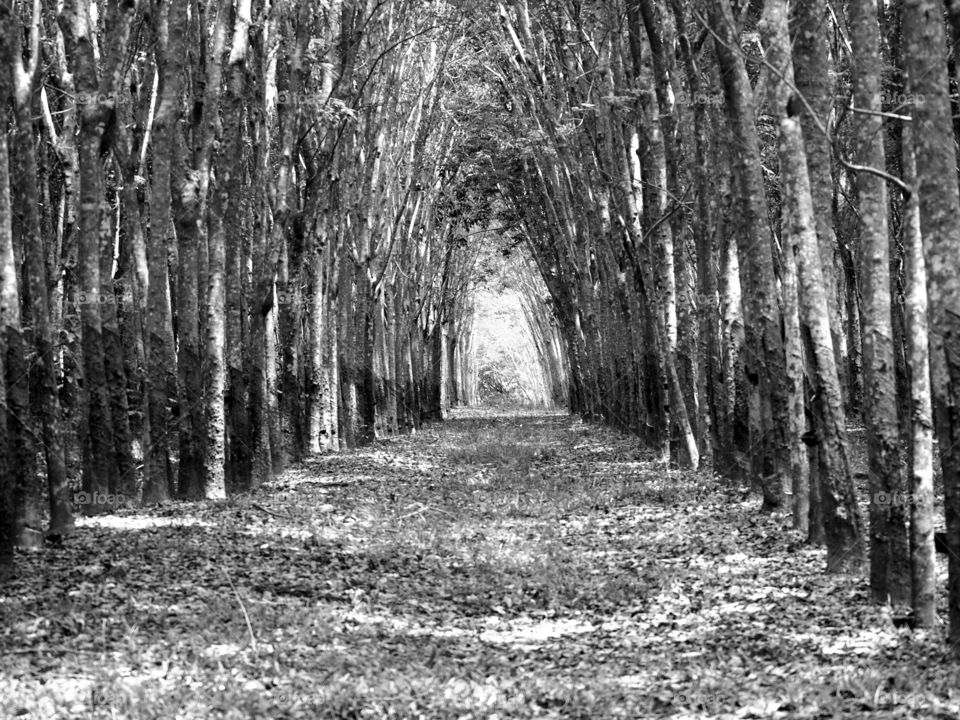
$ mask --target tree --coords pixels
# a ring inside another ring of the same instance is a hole
[[[803,147],[802,129],[796,117],[785,117],[780,122],[781,165],[784,177],[787,208],[785,223],[788,251],[797,255],[800,305],[807,347],[815,372],[814,380],[816,427],[816,441],[821,447],[820,489],[827,548],[827,571],[832,572],[854,572],[860,569],[864,552],[861,526],[848,455],[846,422],[842,394],[830,330],[828,307],[815,228],[812,196]]]
[[[145,421],[144,444],[144,482],[142,500],[146,503],[164,502],[171,497],[175,483],[171,462],[169,436],[170,422],[169,409],[170,398],[175,396],[176,363],[173,352],[174,348],[167,255],[172,240],[173,222],[171,207],[171,164],[173,156],[185,37],[185,8],[174,5],[166,5],[151,14],[153,36],[157,42],[157,65],[160,75],[160,92],[152,129],[152,161],[149,234],[147,247],[148,271],[148,292],[144,322],[145,348],[145,381],[148,412]]]
[[[943,4],[937,0],[904,0],[903,35],[908,94],[919,100],[912,106],[912,135],[916,160],[920,223],[927,282],[931,378],[935,430],[939,442],[945,497],[949,577],[949,639],[955,648],[960,641],[960,417],[956,414],[960,403],[960,278],[954,268],[957,248],[955,239],[960,225],[960,196],[957,191],[948,81],[943,55],[945,44],[943,22]]]
[[[934,461],[932,400],[931,396],[928,333],[926,277],[920,225],[919,203],[916,191],[916,167],[911,124],[904,127],[904,180],[912,190],[907,200],[904,223],[904,243],[906,258],[906,278],[908,290],[905,301],[906,307],[908,357],[911,370],[911,437],[909,498],[910,498],[911,601],[915,622],[921,626],[934,626],[936,619],[936,566],[934,554]]]
[[[36,374],[36,410],[42,429],[40,436],[44,452],[50,508],[50,532],[59,535],[69,534],[74,522],[69,500],[60,419],[60,404],[57,390],[55,328],[51,320],[45,248],[40,229],[37,156],[32,123],[32,104],[39,63],[40,1],[34,0],[30,25],[30,44],[27,65],[23,61],[22,34],[17,19],[6,25],[9,51],[2,56],[12,58],[13,86],[13,107],[15,123],[10,164],[14,213],[19,219],[19,246],[23,252],[25,296],[30,299],[22,309],[22,321],[32,324]],[[38,520],[25,515],[28,509],[19,504],[28,500],[29,483],[17,497],[18,513],[25,522],[19,528],[17,541],[22,545],[36,545],[39,541]]]
[[[905,64],[918,102],[899,180],[900,113],[879,102],[882,65],[876,2],[849,3],[851,48],[829,41],[833,15],[815,2],[776,2],[698,5],[684,0],[501,2],[495,5],[404,0],[309,3],[212,0],[201,4],[67,2],[58,14],[14,2],[0,49],[10,62],[9,189],[0,203],[10,235],[0,234],[5,421],[0,444],[17,454],[13,484],[18,543],[38,542],[38,448],[57,534],[71,527],[64,457],[81,466],[86,489],[135,495],[142,479],[142,500],[219,499],[267,481],[285,462],[409,431],[478,396],[474,294],[484,279],[484,244],[495,233],[505,251],[528,257],[543,283],[516,279],[539,365],[536,398],[566,399],[572,411],[636,434],[665,464],[708,469],[759,488],[764,511],[781,508],[792,487],[794,524],[828,546],[828,571],[856,569],[863,550],[845,424],[862,410],[870,441],[872,584],[876,599],[914,603],[916,623],[931,621],[930,480],[932,455],[926,425],[923,342],[930,336],[934,414],[944,458],[950,533],[958,534],[954,348],[956,287],[945,266],[959,213],[944,147],[952,146],[947,79],[937,49],[943,24],[933,0],[905,5],[905,39],[928,52],[889,51],[891,87]],[[909,585],[907,511],[901,497],[910,461],[913,578]],[[890,272],[902,227],[908,273]],[[850,85],[855,102],[833,114],[835,89]],[[901,281],[909,303],[892,313]],[[927,311],[918,287],[926,269]],[[15,370],[35,357],[30,375]]]
[[[80,308],[83,361],[85,420],[83,488],[92,501],[83,507],[88,512],[103,512],[99,498],[117,494],[122,476],[133,472],[126,398],[126,380],[117,343],[113,344],[110,364],[106,360],[101,297],[113,298],[111,263],[102,259],[113,255],[114,233],[103,178],[101,156],[109,151],[112,138],[107,136],[108,124],[116,121],[116,100],[122,80],[122,63],[135,7],[112,8],[105,21],[115,40],[101,60],[103,71],[102,77],[95,58],[93,32],[88,5],[75,2],[66,4],[60,18],[77,90],[79,176],[80,184],[78,212],[80,294],[76,300]],[[111,339],[117,340],[115,311],[112,302],[106,302],[111,312]],[[108,364],[112,371],[108,379]]]
[[[745,298],[745,319],[744,368],[754,399],[751,405],[752,423],[751,447],[753,472],[762,485],[765,509],[775,509],[781,505],[783,489],[788,482],[788,460],[793,439],[788,436],[790,406],[772,253],[772,243],[768,225],[753,93],[739,46],[738,30],[728,0],[719,0],[710,6],[710,29],[714,35],[717,58],[723,83],[728,117],[736,148],[734,163],[742,237],[738,243],[741,284]]]
[[[850,26],[854,65],[853,72],[854,102],[859,110],[854,116],[855,160],[862,169],[856,174],[860,238],[862,301],[862,340],[864,364],[864,397],[870,484],[871,587],[875,601],[907,606],[910,598],[909,544],[907,533],[908,505],[900,500],[904,496],[893,343],[889,259],[888,201],[885,180],[869,170],[885,168],[883,122],[880,113],[880,77],[879,30],[876,1],[858,0],[850,4]]]
[[[20,301],[13,242],[11,194],[9,172],[9,151],[6,131],[0,133],[0,455],[12,461],[0,463],[0,583],[12,576],[14,569],[13,551],[18,535],[18,525],[24,519],[17,517],[15,499],[17,489],[29,482],[29,478],[21,476],[31,465],[22,463],[21,450],[32,445],[24,432],[29,392],[20,316]],[[6,98],[12,95],[13,87],[9,50],[11,45],[0,35],[0,97]],[[5,128],[9,121],[8,105],[5,101],[0,108],[0,127]],[[0,10],[0,19],[4,24],[11,23],[8,7],[4,5]]]

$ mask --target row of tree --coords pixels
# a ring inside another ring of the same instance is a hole
[[[567,370],[570,409],[634,431],[664,458],[756,482],[767,510],[788,509],[813,542],[826,543],[828,571],[858,570],[869,553],[874,598],[912,607],[917,624],[934,622],[934,464],[942,465],[950,569],[950,638],[960,642],[960,276],[950,270],[960,219],[953,98],[960,18],[939,0],[851,0],[841,8],[811,0],[510,0],[496,3],[399,0],[185,0],[18,1],[0,4],[0,357],[2,372],[0,567],[10,567],[10,546],[38,542],[42,476],[54,534],[71,529],[71,471],[79,469],[85,512],[102,511],[118,498],[151,503],[175,496],[215,498],[262,483],[288,459],[406,431],[473,395],[469,329],[479,256],[492,231],[525,245],[550,297],[527,291],[527,313],[549,361]],[[850,460],[847,424],[863,419],[869,458],[869,527],[863,528]]]
[[[215,498],[256,487],[289,460],[410,430],[442,411],[459,394],[461,335],[476,247],[467,245],[462,228],[475,224],[470,198],[454,192],[471,98],[457,93],[466,38],[455,8],[443,2],[348,0],[320,4],[287,0],[83,1],[0,3],[0,377],[0,457],[0,568],[9,573],[12,545],[33,546],[42,540],[43,498],[49,499],[49,532],[69,533],[76,501],[81,512],[105,512],[122,503],[155,503],[171,498]]]
[[[511,0],[499,4],[499,40],[485,45],[489,109],[510,140],[488,139],[491,171],[482,178],[505,224],[526,240],[546,283],[571,361],[571,408],[630,430],[683,467],[711,469],[758,484],[766,510],[790,510],[797,528],[827,547],[828,571],[858,571],[869,555],[870,581],[875,600],[913,609],[914,623],[934,623],[934,464],[942,465],[950,568],[950,638],[960,642],[960,383],[960,276],[950,268],[960,231],[953,76],[960,20],[937,0],[851,0],[841,8],[815,1],[621,0],[603,2]],[[864,423],[868,458],[869,526],[864,529],[851,464],[848,425]]]
[[[466,405],[480,404],[504,407],[519,406],[538,408],[566,407],[569,396],[569,373],[565,341],[555,317],[543,281],[522,242],[499,235],[482,248],[475,267],[472,291],[472,321],[464,328],[471,340],[467,361],[461,365],[468,375],[462,385],[466,392],[458,401]]]

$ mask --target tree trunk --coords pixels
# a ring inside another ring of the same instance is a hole
[[[153,154],[148,255],[149,285],[145,326],[147,364],[145,378],[148,412],[145,434],[143,503],[158,503],[169,500],[175,488],[169,440],[171,399],[176,396],[176,368],[168,270],[168,252],[173,241],[171,178],[171,165],[175,149],[175,137],[179,106],[186,19],[186,8],[181,5],[169,5],[165,15],[157,13],[154,35],[161,42],[157,61],[162,77],[162,90],[153,124]]]
[[[74,1],[67,5],[60,17],[79,98],[88,98],[78,103],[79,131],[77,140],[80,181],[78,216],[80,293],[77,303],[80,307],[84,376],[85,427],[83,488],[90,496],[84,510],[90,512],[105,511],[114,503],[122,472],[133,472],[126,398],[126,382],[113,301],[112,265],[115,236],[103,176],[101,156],[109,151],[114,134],[108,127],[116,121],[116,106],[124,71],[121,61],[125,53],[135,6],[109,7],[104,25],[111,36],[110,48],[97,60],[94,49],[96,28],[92,27],[87,6]],[[103,316],[108,317],[107,332],[112,358],[106,359]],[[108,277],[102,277],[102,266],[108,269]],[[106,504],[99,499],[109,497]]]
[[[244,162],[247,158],[250,141],[248,134],[247,87],[249,38],[252,0],[238,0],[227,67],[227,89],[224,100],[224,146],[226,151],[218,167],[225,194],[224,216],[225,236],[225,396],[227,459],[226,483],[228,490],[246,489],[250,487],[252,461],[247,406],[247,379],[244,374],[243,351],[245,336],[243,281],[244,274],[242,245],[253,230],[248,220],[250,198],[244,176]]]
[[[859,204],[862,302],[862,340],[864,371],[864,394],[870,488],[871,588],[875,602],[906,606],[910,598],[909,545],[907,531],[908,512],[904,497],[893,344],[889,265],[888,202],[885,181],[873,173],[861,171],[856,177]],[[853,79],[855,104],[863,110],[855,115],[856,160],[859,165],[880,170],[885,168],[880,96],[879,30],[875,0],[854,0],[850,5],[850,26],[854,55]]]
[[[696,212],[692,220],[699,292],[697,302],[700,347],[698,355],[699,365],[697,373],[700,414],[698,425],[703,462],[712,467],[718,458],[723,463],[727,451],[721,446],[720,435],[718,385],[722,384],[722,356],[719,331],[720,320],[719,313],[718,259],[713,236],[714,209],[713,184],[707,173],[709,148],[709,121],[707,104],[695,101],[692,106],[693,139],[694,147],[691,172],[696,190]],[[671,0],[679,37],[678,46],[684,65],[689,96],[693,98],[700,97],[702,93],[700,74],[689,38],[685,33],[685,13],[682,0]]]
[[[848,455],[843,396],[836,366],[814,220],[814,213],[799,121],[794,116],[781,120],[780,156],[787,206],[785,228],[792,252],[796,253],[802,320],[807,330],[815,373],[815,411],[819,433],[815,440],[823,446],[819,476],[827,550],[827,572],[856,572],[861,568],[864,551],[861,526]]]
[[[846,345],[838,303],[837,274],[837,243],[833,219],[833,201],[832,152],[829,140],[816,122],[828,123],[834,102],[834,68],[827,40],[832,21],[829,9],[819,0],[794,0],[791,20],[792,53],[794,65],[795,87],[811,107],[813,115],[803,107],[800,116],[812,196],[822,271],[838,371],[845,394],[849,392],[847,384]]]
[[[753,94],[739,45],[739,36],[728,0],[717,0],[710,5],[712,25],[718,39],[715,45],[724,87],[727,110],[735,144],[733,166],[738,177],[739,211],[743,232],[738,244],[742,288],[745,296],[745,342],[743,348],[744,372],[759,400],[753,422],[758,434],[751,438],[752,467],[759,476],[763,493],[763,510],[774,510],[782,505],[782,490],[789,481],[790,444],[797,441],[789,437],[789,391],[787,380],[771,240],[769,232]]]
[[[960,647],[960,415],[957,410],[960,406],[960,275],[956,271],[956,238],[960,230],[960,198],[958,194],[954,152],[943,152],[954,144],[947,73],[944,52],[943,4],[938,0],[905,0],[903,32],[908,95],[924,99],[913,106],[913,139],[916,156],[917,184],[929,307],[931,383],[933,390],[935,428],[940,448],[944,487],[949,576],[949,639],[954,648]]]
[[[12,227],[13,211],[10,194],[9,153],[6,132],[0,132],[0,455],[10,460],[0,463],[0,584],[5,583],[14,574],[14,549],[19,533],[18,528],[27,518],[18,517],[17,511],[23,506],[15,503],[17,488],[28,486],[31,479],[26,475],[31,465],[23,462],[22,454],[33,450],[27,423],[29,415],[29,375],[25,358],[25,349],[20,320],[20,298],[14,252]],[[0,97],[9,97],[13,92],[10,74],[4,71],[0,76]],[[0,37],[0,66],[6,68],[12,60],[5,38]],[[0,108],[0,127],[6,128],[9,121],[8,105],[5,101]],[[0,9],[0,23],[11,23],[8,7],[4,5]]]
[[[908,361],[911,372],[910,402],[911,438],[909,499],[911,527],[912,608],[915,623],[922,627],[933,627],[936,621],[936,568],[934,542],[934,477],[933,416],[929,364],[926,275],[923,253],[918,196],[913,191],[907,199],[904,211],[904,248],[906,259],[906,291],[905,305]],[[911,123],[904,125],[903,141],[904,181],[912,188],[916,188],[916,168]]]
[[[200,325],[199,248],[202,238],[200,230],[200,179],[197,171],[188,167],[185,147],[181,132],[178,127],[174,132],[174,161],[172,195],[177,245],[177,365],[179,446],[178,493],[181,498],[196,499],[204,496],[203,477],[205,438],[203,371],[201,360]]]
[[[781,240],[777,257],[781,275],[781,302],[787,379],[789,386],[790,408],[790,465],[791,485],[784,488],[784,493],[789,496],[795,527],[805,534],[809,531],[809,460],[805,447],[799,441],[805,430],[803,335],[801,331],[800,304],[796,258],[791,245],[794,228],[787,227],[791,216],[790,209],[784,212],[787,222],[781,222]],[[767,105],[779,122],[786,117],[791,84],[794,78],[788,26],[788,9],[786,0],[771,0],[765,4],[759,27],[770,70],[768,81]],[[786,175],[786,171],[796,159],[781,157],[781,175]],[[781,144],[782,150],[797,150],[788,144]],[[784,177],[785,185],[796,180]],[[786,204],[796,202],[796,198],[788,198]],[[801,146],[799,160],[805,161]]]
[[[208,260],[208,286],[206,292],[206,313],[204,355],[204,421],[206,429],[206,439],[203,457],[203,496],[209,499],[221,499],[226,497],[226,421],[225,398],[226,391],[225,324],[226,273],[225,246],[226,242],[223,213],[228,203],[225,186],[213,187],[209,205]]]
[[[15,128],[10,176],[19,178],[13,187],[14,214],[20,218],[21,246],[23,250],[24,286],[29,302],[24,308],[23,322],[33,326],[33,340],[37,361],[35,410],[41,423],[50,507],[50,530],[52,534],[65,535],[72,531],[74,523],[70,502],[62,440],[61,416],[56,369],[57,347],[48,298],[48,283],[44,241],[40,228],[37,156],[32,121],[34,115],[31,103],[39,55],[38,39],[31,39],[30,66],[25,68],[22,63],[21,27],[17,21],[4,25],[4,44],[12,49],[2,56],[12,58],[14,85],[14,103]],[[32,501],[27,509],[31,514],[18,529],[17,544],[24,546],[36,546],[40,543],[39,518],[33,516]],[[32,496],[32,489],[28,486],[24,490]],[[39,18],[34,18],[38,32]]]

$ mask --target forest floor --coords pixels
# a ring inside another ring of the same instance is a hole
[[[0,718],[661,718],[955,718],[960,716],[960,666],[946,658],[943,627],[925,633],[894,628],[889,609],[870,605],[865,578],[825,576],[825,552],[805,546],[784,514],[760,515],[756,497],[710,476],[672,471],[638,451],[636,440],[559,414],[459,412],[447,423],[365,449],[324,456],[284,473],[269,487],[219,503],[179,503],[80,520],[77,533],[61,545],[18,556],[18,579],[0,590]]]

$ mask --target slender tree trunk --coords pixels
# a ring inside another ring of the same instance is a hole
[[[936,565],[934,551],[934,478],[933,415],[929,365],[926,276],[921,235],[921,223],[917,193],[913,191],[907,199],[904,211],[904,247],[906,258],[906,303],[908,362],[911,369],[911,468],[909,489],[911,530],[912,603],[914,620],[918,626],[931,627],[936,623]],[[916,188],[916,168],[911,123],[904,125],[903,142],[904,180],[911,188]]]
[[[791,17],[792,52],[794,65],[795,87],[812,108],[813,116],[805,107],[799,115],[803,132],[825,291],[838,370],[845,393],[847,393],[846,339],[843,331],[838,303],[837,274],[837,243],[833,220],[833,196],[834,190],[831,164],[832,152],[828,138],[817,125],[817,121],[828,124],[834,101],[833,79],[834,68],[827,40],[832,21],[829,8],[818,0],[795,0]]]
[[[121,62],[129,37],[135,6],[109,7],[104,25],[111,34],[111,44],[99,59],[102,68],[98,68],[94,47],[96,28],[92,27],[87,5],[74,1],[66,6],[60,18],[72,65],[78,97],[88,101],[78,103],[79,131],[77,140],[80,180],[78,223],[80,295],[78,299],[81,319],[86,421],[85,428],[83,489],[92,495],[83,510],[97,512],[109,509],[97,498],[117,493],[122,474],[133,473],[126,394],[126,382],[115,312],[113,283],[111,276],[115,234],[104,181],[101,156],[109,151],[114,134],[108,127],[116,121],[116,104],[124,73]],[[106,359],[106,344],[110,344],[111,360]],[[107,317],[105,344],[103,316]]]
[[[934,422],[940,449],[944,485],[949,577],[949,639],[954,648],[960,647],[960,412],[960,299],[960,275],[956,270],[956,238],[960,230],[960,198],[957,187],[954,152],[943,152],[954,144],[947,73],[944,52],[943,4],[938,0],[904,0],[904,53],[908,82],[908,95],[924,99],[913,106],[913,140],[916,154],[917,184],[929,306],[931,384],[933,389]]]
[[[868,172],[859,172],[856,177],[859,202],[862,304],[862,342],[864,362],[864,393],[870,487],[871,587],[875,601],[906,605],[910,598],[909,542],[907,533],[908,511],[904,496],[892,331],[889,265],[888,199],[884,180]],[[863,111],[855,115],[856,160],[860,165],[881,170],[885,168],[882,119],[879,114],[881,89],[880,80],[879,30],[875,0],[854,0],[850,5],[850,28],[854,54],[854,101]]]
[[[171,427],[170,407],[176,393],[177,364],[172,324],[168,254],[174,242],[174,223],[172,213],[172,164],[176,146],[175,141],[185,48],[186,6],[170,4],[159,18],[155,33],[160,42],[158,64],[162,79],[162,89],[154,119],[153,132],[152,195],[150,199],[150,229],[148,250],[149,284],[145,325],[147,363],[146,380],[148,403],[149,438],[145,452],[144,503],[159,503],[168,500],[176,488],[171,459],[170,435]]]
[[[189,133],[178,143],[173,179],[179,270],[177,299],[182,322],[179,327],[178,384],[180,459],[178,492],[182,498],[222,499],[226,495],[225,476],[226,451],[224,399],[225,389],[224,356],[225,270],[224,187],[211,171],[215,160],[215,148],[222,140],[222,126],[219,112],[229,13],[226,0],[215,0],[195,19],[198,34],[197,42],[207,44],[201,57],[206,65],[190,70],[205,81],[201,106],[194,104]],[[205,21],[208,17],[212,28],[208,37]]]
[[[846,398],[849,394],[846,341],[838,299],[837,276],[837,243],[833,220],[833,200],[832,153],[829,140],[817,123],[829,123],[833,101],[833,65],[827,40],[831,24],[829,9],[817,0],[798,0],[793,4],[794,10],[790,17],[795,86],[812,110],[812,114],[804,107],[800,114],[824,284],[837,367]],[[822,526],[818,489],[818,469],[825,461],[820,456],[823,444],[815,443],[807,446],[809,477],[794,485],[795,526],[806,532],[813,543],[822,542]],[[807,517],[801,518],[805,497],[809,499]],[[812,411],[812,400],[804,394],[808,416]]]
[[[201,361],[200,327],[199,248],[201,242],[200,221],[201,202],[199,174],[195,170],[188,168],[186,150],[181,132],[178,127],[174,132],[174,159],[172,196],[177,245],[177,372],[179,431],[178,495],[184,498],[199,498],[204,496],[203,479],[203,455],[205,447],[203,372]]]
[[[226,482],[228,490],[249,488],[251,476],[251,452],[247,410],[247,381],[243,368],[244,314],[242,244],[253,229],[246,216],[251,199],[244,178],[244,162],[248,160],[247,99],[249,35],[252,21],[251,12],[252,0],[238,0],[226,75],[227,89],[224,100],[224,153],[218,168],[225,195],[224,215],[225,269],[225,410],[227,446],[227,463]]]
[[[777,253],[781,276],[781,301],[787,381],[789,386],[790,408],[789,416],[790,422],[789,436],[794,439],[790,444],[790,464],[791,486],[784,487],[784,493],[789,496],[795,527],[805,533],[809,531],[809,461],[805,446],[798,441],[805,432],[805,411],[803,345],[800,314],[801,300],[798,295],[798,273],[796,259],[790,245],[793,228],[787,226],[790,217],[787,211],[787,222],[781,222],[781,241]],[[791,84],[794,78],[788,26],[788,5],[786,0],[770,0],[765,5],[759,27],[770,69],[768,80],[767,104],[780,122],[786,117]],[[781,157],[781,175],[786,175],[785,171],[795,159]],[[780,144],[783,150],[792,150],[789,144]],[[800,160],[806,161],[800,147]],[[788,198],[788,204],[796,199]]]
[[[113,277],[114,254],[114,238],[118,236],[120,219],[107,202],[104,223],[110,231],[101,235],[100,271],[101,325],[103,342],[104,362],[113,430],[112,444],[117,470],[117,485],[110,489],[120,504],[134,503],[137,496],[138,477],[137,462],[134,453],[134,437],[130,420],[130,407],[128,399],[130,366],[127,362],[128,355],[126,346],[132,338],[125,343],[121,330],[120,316],[121,306],[128,314],[132,298],[128,283]],[[119,195],[115,193],[112,202],[119,202]]]
[[[658,338],[654,349],[658,365],[664,374],[665,394],[669,409],[665,419],[675,425],[679,433],[682,450],[681,463],[684,468],[696,469],[699,465],[699,450],[677,367],[676,291],[673,263],[673,243],[670,226],[666,220],[666,179],[665,158],[660,126],[654,123],[644,123],[639,132],[649,132],[653,136],[649,146],[640,151],[640,166],[634,173],[639,177],[656,179],[652,182],[647,180],[640,198],[635,198],[627,163],[624,167],[624,193],[628,201],[628,217],[639,219],[643,207],[642,222],[639,226],[635,220],[628,224],[628,230],[632,235],[634,273],[644,274],[643,285],[658,314],[652,329]],[[652,234],[652,251],[648,251],[643,237]],[[663,267],[667,266],[659,276],[650,271],[650,267]]]
[[[107,496],[116,486],[119,479],[112,441],[114,430],[111,414],[105,364],[100,306],[101,286],[100,272],[101,232],[109,233],[109,224],[100,169],[99,148],[104,121],[89,103],[79,109],[80,118],[78,143],[80,163],[80,197],[78,218],[80,291],[77,302],[80,311],[83,360],[85,423],[85,435],[83,439],[83,489],[92,499],[81,508],[86,513],[102,512],[108,509],[98,498]],[[83,71],[78,69],[78,90],[97,93],[96,84],[88,85],[82,81]]]
[[[341,389],[339,353],[339,341],[337,305],[337,296],[332,292],[338,281],[338,271],[335,256],[335,249],[328,245],[325,253],[331,258],[326,264],[328,274],[326,278],[327,287],[331,289],[324,298],[325,307],[324,312],[326,318],[322,336],[318,339],[322,344],[322,365],[325,370],[322,380],[322,419],[321,444],[324,449],[338,451],[344,447],[344,440],[340,433],[338,414],[341,401]]]
[[[20,319],[20,296],[17,278],[12,229],[13,209],[11,203],[7,133],[0,131],[0,455],[8,460],[0,463],[0,585],[12,577],[14,572],[14,548],[19,534],[18,527],[27,519],[19,517],[17,511],[23,506],[15,503],[17,488],[29,486],[32,478],[25,476],[31,464],[23,464],[22,453],[34,450],[29,433],[29,375],[25,358],[25,348]],[[0,76],[0,97],[9,97],[13,91],[10,74],[4,71]],[[12,60],[5,38],[0,37],[0,66],[6,67]],[[0,127],[6,128],[9,121],[8,106],[5,101],[0,108]],[[8,8],[5,4],[0,9],[0,23],[12,23]]]
[[[355,279],[356,269],[352,260],[345,250],[342,250],[339,277],[339,288],[337,294],[339,334],[337,340],[340,389],[339,432],[341,439],[349,449],[357,446],[359,433],[359,412],[357,392],[357,355],[360,349],[360,341],[356,332],[356,286]]]
[[[650,46],[659,121],[662,132],[665,166],[664,186],[665,194],[673,199],[669,223],[671,231],[673,257],[670,261],[670,269],[673,273],[674,316],[676,328],[675,367],[689,425],[697,437],[696,466],[702,451],[709,453],[708,437],[700,427],[699,397],[697,391],[699,366],[697,362],[698,329],[695,297],[696,269],[688,259],[693,255],[692,241],[686,230],[684,204],[679,202],[686,182],[681,147],[682,143],[680,115],[686,111],[676,101],[677,82],[673,48],[674,42],[673,33],[662,0],[641,0],[640,9]],[[694,455],[689,448],[685,451],[688,456]]]
[[[739,36],[728,0],[717,0],[711,4],[711,23],[717,35],[715,45],[723,82],[729,120],[734,139],[733,162],[740,193],[738,209],[743,230],[738,246],[742,287],[745,297],[745,342],[743,348],[744,370],[758,401],[754,423],[758,433],[751,440],[752,466],[762,482],[763,509],[772,510],[781,507],[783,489],[789,481],[789,460],[791,443],[797,440],[789,437],[789,395],[772,252],[768,223],[753,94],[739,45]]]
[[[714,204],[712,183],[707,173],[709,148],[708,111],[706,103],[694,102],[692,106],[693,140],[694,146],[692,175],[696,190],[696,212],[693,218],[694,239],[699,293],[697,301],[700,346],[698,372],[700,417],[698,423],[704,462],[712,467],[717,460],[723,461],[726,452],[720,445],[719,404],[717,386],[722,384],[721,368],[722,360],[719,331],[719,309],[718,260],[713,236]],[[702,92],[700,73],[689,39],[684,33],[686,22],[682,0],[670,0],[679,34],[678,44],[685,71],[689,96],[693,98],[700,97]]]
[[[855,572],[861,569],[864,551],[861,524],[849,462],[843,396],[836,365],[821,269],[821,261],[815,229],[813,206],[799,121],[794,116],[781,120],[780,158],[788,207],[786,222],[791,249],[797,255],[797,262],[802,320],[808,332],[815,370],[815,411],[819,433],[816,439],[823,447],[821,456],[824,460],[819,475],[827,549],[827,572]]]
[[[117,198],[119,207],[120,232],[123,242],[122,255],[118,270],[123,296],[121,341],[129,389],[124,389],[129,397],[127,408],[129,415],[131,457],[135,465],[133,472],[122,472],[119,492],[130,502],[137,501],[143,474],[138,467],[144,464],[146,446],[144,433],[150,428],[146,418],[149,410],[143,390],[143,380],[146,364],[144,321],[146,315],[149,280],[149,268],[139,194],[145,180],[139,175],[138,149],[133,143],[131,129],[144,126],[140,122],[150,123],[151,118],[135,120],[129,105],[121,104],[118,108],[117,133],[114,153],[122,182]]]
[[[309,452],[317,453],[330,449],[330,428],[326,425],[324,415],[324,406],[329,389],[328,382],[329,369],[324,365],[324,348],[326,335],[327,313],[327,288],[324,284],[324,271],[323,262],[327,252],[325,247],[311,257],[308,272],[309,283],[305,314],[307,326],[304,343],[307,357],[303,361],[306,365],[306,395],[297,405],[305,410],[306,438],[306,447]]]
[[[45,244],[40,230],[38,172],[35,140],[33,134],[33,110],[31,102],[39,57],[39,39],[31,37],[29,67],[22,66],[21,27],[17,21],[4,25],[4,44],[9,43],[10,51],[1,55],[12,58],[15,129],[13,137],[11,175],[19,180],[13,185],[14,213],[20,217],[21,246],[23,250],[24,286],[29,302],[24,308],[23,323],[32,325],[37,372],[35,409],[41,423],[50,507],[50,530],[52,534],[64,535],[72,531],[74,523],[70,502],[62,441],[61,416],[56,369],[57,344],[49,304]],[[40,543],[39,518],[33,517],[32,501],[29,508],[31,516],[22,518],[28,522],[18,526],[17,545],[36,546]],[[35,32],[39,32],[39,17],[35,20]],[[32,495],[32,488],[26,487],[26,493]]]
[[[207,433],[203,459],[203,486],[204,496],[209,499],[221,499],[226,497],[226,418],[225,407],[226,379],[225,346],[225,301],[226,289],[225,232],[222,211],[227,204],[224,186],[214,187],[209,204],[210,218],[208,237],[208,285],[207,290],[204,356],[204,419]]]

